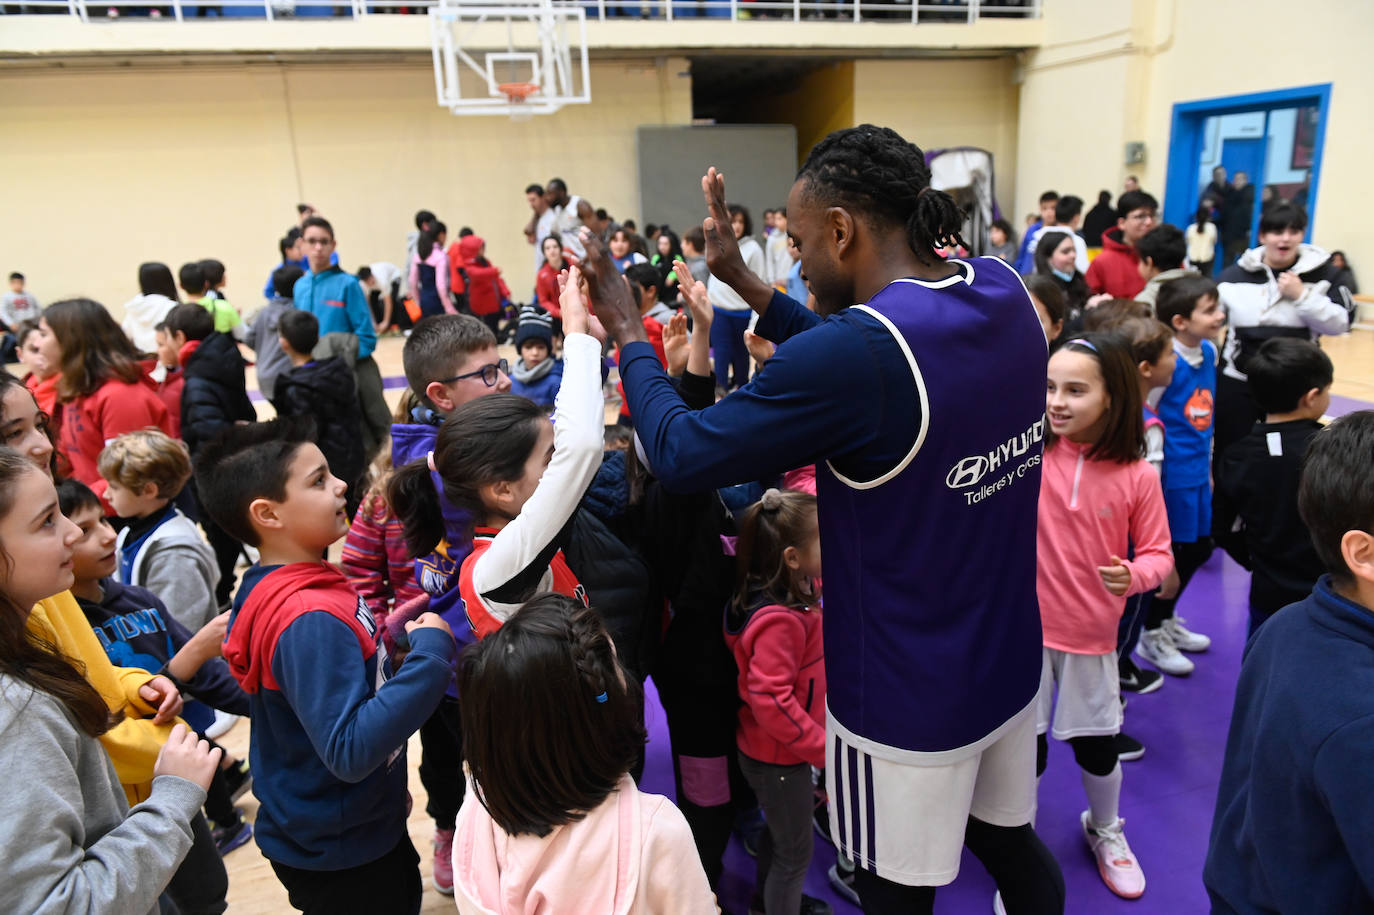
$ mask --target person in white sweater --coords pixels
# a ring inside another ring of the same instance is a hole
[[[140,294],[124,304],[125,316],[121,326],[125,333],[139,350],[146,353],[156,352],[156,326],[165,319],[168,312],[178,304],[178,293],[170,270],[164,263],[148,262],[140,265],[138,274]]]

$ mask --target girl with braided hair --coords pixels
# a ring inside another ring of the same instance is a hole
[[[710,215],[703,225],[711,274],[730,284],[760,317],[755,332],[780,346],[751,382],[706,410],[688,412],[663,372],[613,268],[591,249],[585,262],[597,315],[622,347],[621,375],[646,456],[665,487],[687,490],[732,484],[815,462],[827,605],[825,614],[827,773],[832,836],[858,867],[855,886],[866,912],[931,912],[936,887],[954,881],[965,843],[990,870],[1011,913],[1062,913],[1065,889],[1058,865],[1030,826],[1035,797],[1035,701],[1042,667],[1040,615],[1036,595],[1036,534],[1047,354],[1036,312],[1020,277],[1000,258],[941,259],[934,249],[959,239],[963,216],[950,196],[932,188],[923,152],[890,129],[865,124],[826,136],[808,155],[787,200],[788,226],[818,308],[815,314],[750,274],[729,231],[722,176],[710,169],[702,183]]]
[[[830,905],[801,893],[813,851],[812,818],[814,807],[811,767],[825,767],[825,679],[819,596],[815,584],[822,571],[814,494],[770,489],[741,518],[737,548],[737,589],[726,611],[725,635],[738,667],[739,708],[737,738],[740,766],[765,814],[767,829],[759,849],[753,910],[771,913],[830,913]]]
[[[457,908],[460,913],[530,913],[548,911],[701,915],[718,911],[684,816],[663,796],[641,793],[628,774],[647,740],[642,713],[643,696],[639,682],[620,667],[611,639],[597,615],[573,597],[545,592],[528,601],[493,634],[465,650],[458,665],[468,790],[457,820],[453,859]]]

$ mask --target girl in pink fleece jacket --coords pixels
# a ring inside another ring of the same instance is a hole
[[[1124,898],[1138,898],[1144,891],[1145,880],[1126,840],[1118,812],[1122,775],[1113,740],[1122,723],[1116,649],[1117,631],[1127,596],[1154,589],[1173,567],[1167,518],[1157,475],[1142,456],[1144,443],[1140,387],[1131,354],[1119,337],[1093,333],[1068,341],[1049,361],[1046,411],[1049,425],[1039,501],[1037,591],[1043,624],[1044,664],[1038,703],[1038,774],[1043,774],[1047,753],[1046,731],[1072,745],[1090,805],[1079,820],[1107,887]],[[1059,695],[1051,716],[1054,687]],[[1124,559],[1133,543],[1134,559]]]
[[[453,850],[454,886],[458,912],[476,915],[551,915],[563,912],[675,915],[698,915],[718,910],[685,818],[665,797],[640,793],[628,773],[646,742],[640,684],[622,671],[610,638],[597,615],[575,598],[545,592],[526,603],[497,630],[465,650],[458,665],[468,789],[457,819]]]
[[[803,884],[813,851],[812,818],[814,804],[811,767],[825,767],[825,675],[819,597],[814,583],[821,573],[816,497],[806,492],[770,490],[741,518],[736,554],[738,567],[736,592],[726,612],[725,637],[739,668],[738,684],[741,701],[737,738],[740,768],[758,798],[769,826],[759,853],[753,911],[794,915],[803,910]],[[815,900],[806,903],[809,911],[819,910]]]

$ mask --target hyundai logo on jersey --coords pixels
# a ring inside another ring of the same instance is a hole
[[[1028,452],[1032,446],[1043,441],[1045,420],[1043,416],[1023,432],[1013,436],[986,454],[971,455],[960,460],[951,467],[946,478],[946,485],[952,489],[962,489],[977,484],[986,475],[1005,463]]]

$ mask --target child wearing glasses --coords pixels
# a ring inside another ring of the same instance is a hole
[[[495,333],[481,320],[470,315],[444,314],[417,321],[403,347],[403,366],[413,403],[404,421],[391,425],[392,463],[396,468],[426,457],[434,448],[439,428],[449,414],[467,402],[511,390],[508,363],[498,355]],[[420,729],[422,756],[419,775],[428,797],[426,812],[435,820],[433,882],[440,894],[453,894],[452,853],[454,822],[464,794],[461,747],[461,725],[455,684],[451,683],[438,708]],[[444,496],[438,474],[431,474],[430,499],[437,497],[446,535],[436,551],[421,557],[414,580],[427,594],[403,605],[399,599],[386,624],[398,641],[404,639],[404,624],[424,610],[434,609],[459,632],[469,628],[457,599],[449,606],[438,600],[431,609],[428,598],[442,596],[471,549],[471,515],[453,506]],[[358,509],[344,548],[354,567],[386,565],[387,543],[400,525],[385,499],[368,500]],[[386,538],[376,537],[375,531],[386,531]]]
[[[396,471],[388,488],[388,499],[404,527],[407,543],[417,556],[442,547],[449,530],[435,496],[432,474],[439,474],[443,496],[470,516],[473,545],[458,574],[458,603],[467,621],[455,637],[467,642],[490,635],[537,592],[552,591],[587,602],[586,591],[562,556],[571,518],[602,462],[604,403],[600,388],[601,343],[590,334],[590,321],[579,288],[580,270],[573,266],[560,299],[565,331],[565,368],[552,420],[535,403],[515,394],[476,399],[455,410],[440,429],[432,452]]]
[[[312,354],[319,341],[319,322],[312,313],[291,308],[281,314],[277,326],[280,349],[290,361],[291,368],[276,380],[271,401],[279,416],[312,416],[316,424],[316,441],[328,461],[332,473],[347,484],[346,509],[351,518],[358,507],[365,485],[361,479],[365,468],[361,431],[361,416],[353,368],[339,356],[315,360]]]

